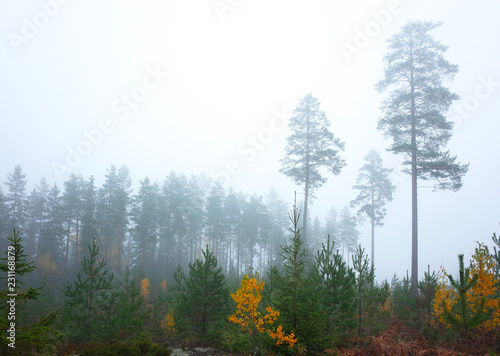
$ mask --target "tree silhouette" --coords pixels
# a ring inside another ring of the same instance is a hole
[[[299,103],[295,110],[289,124],[292,134],[287,138],[286,155],[281,161],[282,165],[280,172],[293,179],[297,184],[304,185],[305,196],[304,201],[302,238],[307,242],[307,212],[310,190],[321,186],[327,179],[320,174],[321,167],[336,175],[340,174],[341,170],[345,165],[345,161],[339,157],[339,150],[344,150],[344,143],[334,136],[329,130],[330,123],[324,112],[320,110],[319,100],[308,93]]]
[[[356,184],[353,188],[359,190],[358,196],[351,202],[351,207],[357,206],[361,206],[358,211],[358,218],[362,219],[367,216],[370,220],[371,226],[371,264],[374,265],[374,234],[375,226],[383,226],[382,221],[386,214],[386,210],[385,205],[388,201],[392,201],[392,197],[395,187],[390,181],[388,174],[393,170],[382,167],[382,158],[375,150],[371,150],[365,158],[366,163],[360,169]]]
[[[378,123],[378,129],[383,131],[386,136],[392,138],[392,143],[387,150],[397,154],[404,154],[406,159],[403,163],[407,167],[403,172],[411,175],[412,197],[412,260],[411,277],[413,294],[417,295],[418,269],[418,230],[417,197],[417,179],[437,181],[435,188],[457,190],[462,187],[462,178],[468,170],[468,165],[462,165],[456,162],[456,156],[452,156],[449,151],[444,148],[450,138],[453,124],[444,117],[453,100],[458,100],[458,95],[450,92],[441,82],[446,79],[452,79],[458,71],[458,67],[449,63],[442,55],[448,48],[430,36],[428,32],[438,27],[442,23],[417,21],[408,23],[396,34],[389,39],[388,51],[384,58],[385,64],[384,74],[385,78],[377,83],[376,89],[381,92],[389,88],[393,89],[389,98],[385,100],[382,108],[383,114]]]

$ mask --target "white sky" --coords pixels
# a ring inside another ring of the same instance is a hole
[[[385,165],[398,171],[401,158],[383,151],[389,144],[376,129],[382,95],[375,91],[374,84],[381,78],[387,39],[410,19],[444,21],[443,26],[432,34],[450,48],[445,57],[460,68],[454,82],[445,84],[462,97],[463,114],[449,113],[457,123],[449,148],[463,162],[471,162],[461,192],[433,192],[431,188],[419,190],[420,276],[429,265],[436,271],[442,263],[451,271],[456,270],[458,252],[470,256],[477,241],[491,242],[492,232],[499,232],[500,214],[499,199],[500,148],[498,144],[500,100],[500,53],[498,45],[500,3],[496,1],[363,1],[291,0],[117,1],[70,1],[43,0],[0,3],[0,176],[3,182],[16,164],[21,164],[31,185],[43,177],[62,186],[53,164],[67,165],[67,149],[90,148],[92,152],[73,164],[72,172],[95,177],[101,184],[107,167],[112,164],[129,166],[135,185],[145,177],[160,181],[172,170],[188,174],[204,172],[208,174],[225,171],[227,165],[238,166],[229,184],[236,190],[264,195],[272,185],[291,203],[296,186],[278,171],[288,132],[276,118],[276,112],[291,111],[305,94],[311,93],[318,98],[331,123],[334,134],[347,143],[344,156],[348,165],[338,177],[330,176],[328,182],[316,192],[318,198],[311,208],[312,215],[323,217],[333,204],[338,211],[356,196],[351,189],[366,153],[373,147],[383,154]],[[376,263],[378,279],[389,278],[396,272],[400,277],[410,268],[411,198],[409,177],[396,173],[392,176],[397,188],[393,203],[389,204],[385,227],[376,231]],[[354,45],[354,37],[359,30],[369,35],[364,47],[347,59],[341,49],[342,44]],[[95,130],[100,128],[113,130],[99,137],[96,145],[85,146],[83,130]],[[361,242],[369,251],[369,228],[361,225]],[[214,3],[231,9],[220,15],[214,8]],[[252,149],[252,136],[265,140]],[[147,75],[154,70],[161,72],[156,81]],[[126,104],[130,95],[139,102]],[[140,89],[143,82],[150,90]]]

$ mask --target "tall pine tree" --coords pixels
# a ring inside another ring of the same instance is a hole
[[[150,182],[149,178],[146,177],[140,184],[139,190],[137,194],[134,198],[132,212],[132,219],[135,224],[134,228],[132,232],[135,259],[134,264],[139,268],[141,272],[151,276],[157,259],[157,250],[159,230],[158,223],[158,205],[159,189],[158,184]]]
[[[212,186],[210,193],[207,199],[206,218],[205,222],[206,234],[209,238],[212,246],[212,250],[219,259],[222,256],[226,242],[227,229],[224,207],[225,193],[224,189],[220,181],[215,181]]]
[[[131,181],[128,169],[124,166],[117,170],[115,166],[111,165],[107,172],[103,186],[99,189],[97,203],[97,208],[99,219],[99,233],[105,259],[110,262],[110,266],[120,273],[123,266],[123,247],[129,219],[129,209],[131,189]]]
[[[71,267],[77,268],[79,262],[80,246],[80,238],[81,218],[83,214],[82,204],[83,184],[83,176],[71,174],[69,180],[64,183],[65,189],[63,195],[63,211],[65,223],[65,231],[66,235],[64,268],[67,270]],[[73,256],[73,265],[70,260]]]
[[[336,175],[340,174],[341,170],[345,165],[345,161],[339,157],[339,150],[344,150],[344,143],[334,136],[329,129],[330,123],[324,112],[320,110],[319,100],[308,93],[295,109],[289,124],[292,134],[287,138],[286,155],[281,161],[282,165],[280,172],[291,178],[296,183],[304,186],[305,197],[304,202],[303,229],[302,238],[307,242],[308,203],[310,198],[310,191],[322,185],[328,180],[319,172],[323,169]]]
[[[448,49],[428,33],[442,24],[437,22],[408,22],[400,31],[389,39],[388,51],[384,58],[385,66],[383,80],[379,81],[376,87],[381,92],[391,88],[391,94],[382,106],[383,114],[378,123],[378,129],[393,140],[387,151],[406,156],[404,164],[407,168],[403,172],[411,174],[412,198],[412,260],[411,279],[413,292],[417,295],[418,269],[418,228],[417,195],[418,179],[436,181],[435,189],[449,189],[456,191],[462,187],[462,178],[468,170],[468,165],[458,164],[456,156],[452,156],[445,147],[450,138],[453,125],[445,116],[453,100],[460,98],[442,85],[443,80],[452,79],[458,71],[458,67],[449,63],[442,55]]]
[[[386,210],[385,206],[388,201],[392,201],[392,195],[395,189],[388,176],[392,169],[383,168],[382,164],[382,160],[379,154],[375,150],[371,150],[365,158],[366,163],[360,169],[356,184],[352,187],[359,191],[358,195],[351,203],[351,207],[360,206],[358,212],[358,216],[361,220],[365,217],[370,218],[371,228],[371,264],[374,265],[374,254],[375,226],[383,226],[383,220],[386,214]]]

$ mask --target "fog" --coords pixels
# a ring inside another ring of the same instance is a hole
[[[102,184],[109,165],[129,167],[135,192],[144,177],[160,182],[171,172],[206,175],[224,180],[225,187],[251,194],[265,195],[272,186],[292,206],[294,193],[304,190],[278,171],[289,131],[288,118],[300,99],[310,92],[317,98],[331,123],[331,131],[346,144],[342,156],[348,164],[338,176],[324,173],[328,180],[319,190],[308,214],[322,220],[332,205],[339,211],[358,194],[352,189],[365,156],[371,148],[382,154],[385,166],[394,169],[391,179],[396,188],[393,201],[388,204],[384,227],[376,229],[376,279],[391,279],[394,273],[403,276],[410,267],[411,245],[411,194],[410,177],[400,172],[403,158],[384,151],[390,144],[376,128],[385,94],[375,91],[375,84],[383,78],[383,58],[387,48],[386,40],[410,20],[435,20],[444,22],[432,35],[449,47],[444,57],[460,69],[454,80],[443,84],[461,97],[447,115],[456,124],[448,147],[461,163],[471,163],[460,192],[434,191],[424,181],[419,191],[419,278],[428,267],[437,271],[442,264],[453,274],[458,270],[457,255],[465,252],[467,261],[477,241],[490,245],[493,232],[499,232],[500,214],[500,148],[498,144],[500,101],[500,51],[498,44],[500,3],[496,2],[418,1],[306,1],[286,0],[105,2],[41,0],[37,2],[3,2],[0,6],[1,59],[0,74],[0,176],[3,183],[18,163],[27,175],[29,193],[42,177],[61,187],[71,173],[95,177],[97,186]],[[360,243],[369,251],[370,225],[359,225]]]

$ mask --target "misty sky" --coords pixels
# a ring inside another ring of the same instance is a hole
[[[329,176],[328,182],[318,190],[309,214],[323,218],[332,205],[339,211],[357,195],[351,188],[368,151],[373,148],[382,153],[386,167],[395,169],[391,177],[397,188],[393,203],[389,203],[385,226],[376,230],[376,263],[378,280],[404,274],[410,267],[411,245],[411,190],[409,177],[399,173],[401,158],[384,151],[389,143],[376,128],[384,93],[380,94],[373,87],[381,78],[387,39],[409,20],[441,20],[444,24],[431,34],[450,48],[444,57],[460,68],[455,80],[444,84],[461,96],[448,115],[456,124],[449,147],[462,163],[471,163],[461,192],[435,192],[425,187],[419,190],[419,260],[420,278],[429,263],[434,271],[444,264],[448,270],[457,271],[457,253],[465,253],[468,260],[477,240],[491,245],[491,233],[500,231],[500,117],[499,1],[358,1],[298,0],[110,1],[42,0],[0,2],[0,128],[0,175],[2,183],[17,163],[22,166],[29,182],[27,194],[42,177],[61,186],[70,173],[94,175],[99,186],[110,164],[129,167],[135,186],[146,177],[161,182],[170,171],[225,177],[226,185],[250,194],[266,194],[272,185],[291,204],[295,190],[302,191],[278,171],[289,131],[286,118],[308,92],[317,97],[331,124],[332,132],[347,144],[343,155],[348,165],[339,176]],[[369,250],[370,226],[360,226],[360,242]]]

